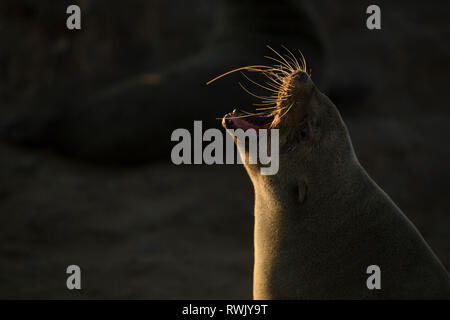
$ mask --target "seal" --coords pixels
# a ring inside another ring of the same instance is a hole
[[[316,86],[307,72],[305,62],[298,63],[294,55],[279,55],[277,60],[280,64],[273,67],[257,66],[236,69],[262,73],[270,80],[268,85],[263,85],[274,95],[261,97],[267,106],[254,113],[234,111],[223,118],[222,123],[227,130],[232,129],[256,130],[268,128],[279,130],[279,171],[273,175],[260,175],[261,164],[250,164],[244,160],[244,165],[254,187],[255,199],[254,254],[254,277],[253,294],[255,299],[443,299],[450,298],[450,279],[446,270],[415,227],[391,199],[369,176],[356,157],[348,131],[335,105]],[[374,289],[368,286],[368,266],[379,266],[381,287]],[[240,147],[241,159],[247,159],[248,149]]]

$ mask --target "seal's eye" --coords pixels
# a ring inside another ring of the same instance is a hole
[[[300,140],[304,140],[308,138],[309,136],[309,126],[307,122],[305,121],[301,123],[299,130],[299,134]]]
[[[307,121],[305,119],[296,130],[290,132],[288,139],[289,142],[282,151],[282,153],[290,152],[296,149],[298,144],[299,143],[308,139],[309,139],[310,133],[309,125]]]

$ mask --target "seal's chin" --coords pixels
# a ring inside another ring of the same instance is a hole
[[[265,116],[254,115],[244,112],[239,111],[235,109],[232,113],[229,113],[224,116],[222,120],[222,126],[226,129],[243,129],[241,130],[253,129],[257,130],[262,129],[269,129],[274,120],[274,115],[263,115]]]

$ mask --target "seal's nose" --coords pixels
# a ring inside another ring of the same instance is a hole
[[[311,78],[310,77],[307,72],[301,71],[297,71],[297,72],[290,76],[290,82],[291,94],[293,94],[297,96],[300,95],[307,95],[311,93],[314,86],[314,85]]]
[[[308,81],[309,77],[307,73],[302,71],[300,71],[296,74],[295,74],[293,78],[298,81],[302,83],[306,83]]]

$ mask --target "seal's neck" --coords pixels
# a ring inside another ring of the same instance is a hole
[[[346,228],[353,223],[353,218],[365,211],[362,206],[370,201],[370,196],[376,186],[359,164],[356,162],[347,166],[345,171],[324,173],[313,178],[305,179],[305,194],[302,202],[298,197],[298,193],[302,187],[297,188],[294,181],[302,181],[303,177],[299,176],[294,179],[285,179],[283,185],[273,178],[257,185],[255,189],[255,218],[254,241],[255,256],[254,273],[254,295],[256,299],[289,298],[301,296],[297,291],[304,286],[303,281],[308,278],[310,270],[314,270],[315,263],[326,259],[321,252],[312,249],[329,240],[329,236],[338,234],[339,228]]]
[[[346,205],[349,199],[354,199],[355,192],[364,192],[364,186],[372,185],[372,181],[360,164],[356,158],[346,163],[344,171],[342,168],[329,168],[313,170],[307,174],[277,176],[253,177],[252,180],[255,192],[255,215],[263,215],[267,218],[275,219],[282,218],[279,212],[295,212],[299,219],[310,213],[317,212],[316,208],[319,207],[326,211],[337,211],[332,209],[341,205]]]

